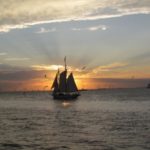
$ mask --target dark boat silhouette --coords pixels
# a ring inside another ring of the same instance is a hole
[[[52,85],[53,92],[52,93],[53,98],[57,100],[57,99],[60,100],[71,100],[75,99],[80,95],[74,79],[73,74],[74,73],[70,73],[67,77],[67,71],[66,56],[64,60],[65,62],[65,69],[64,71],[60,73],[59,70],[58,68],[58,70],[55,77],[54,81]]]
[[[150,88],[150,82],[147,86],[147,88]]]

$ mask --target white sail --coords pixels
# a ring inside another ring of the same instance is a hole
[[[72,73],[71,72],[67,80],[67,92],[77,92],[78,91],[74,78]]]
[[[66,92],[66,79],[67,71],[63,71],[60,75],[59,80],[59,91],[62,92]]]

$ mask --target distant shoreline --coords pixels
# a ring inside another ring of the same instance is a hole
[[[132,87],[128,88],[124,87],[126,88],[105,88],[91,89],[80,89],[79,92],[83,92],[86,91],[84,92],[89,91],[94,91],[109,90],[114,90],[129,89],[147,89],[147,87]],[[19,90],[21,91],[0,91],[0,93],[38,93],[36,92],[45,93],[43,92],[47,93],[47,92],[51,93],[53,91],[45,90],[33,90],[29,91],[31,90],[27,91],[23,91]]]

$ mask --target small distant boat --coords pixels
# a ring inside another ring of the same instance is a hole
[[[71,100],[75,99],[79,96],[80,96],[79,92],[74,79],[73,74],[74,73],[70,73],[68,77],[67,76],[67,71],[66,56],[64,60],[65,62],[65,69],[64,71],[60,73],[59,68],[58,70],[55,77],[54,81],[51,88],[53,89],[52,95],[54,99],[59,100]]]
[[[150,82],[147,86],[147,88],[150,88]]]

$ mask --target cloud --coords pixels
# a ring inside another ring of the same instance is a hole
[[[12,57],[4,59],[7,61],[26,61],[30,59],[31,58],[24,58],[26,57],[22,58],[17,58],[13,57],[15,58]]]
[[[49,68],[45,68],[44,66],[48,67],[49,66],[43,65],[41,66],[44,68],[38,69],[40,68],[36,69],[38,67],[42,67],[38,65],[34,65],[37,67],[27,67],[29,68],[4,64],[0,64],[0,90],[3,91],[7,91],[12,90],[10,91],[19,90],[26,90],[24,89],[33,90],[39,89],[43,90],[46,87],[51,85],[52,82],[56,73],[56,69],[57,69],[59,65],[50,65]],[[103,88],[110,87],[114,88],[123,87],[142,87],[146,86],[149,80],[149,75],[144,79],[135,77],[134,79],[132,78],[127,78],[130,76],[126,76],[123,78],[117,78],[116,79],[117,75],[115,72],[114,76],[104,76],[103,78],[99,76],[99,77],[95,76],[95,73],[91,71],[91,75],[87,77],[85,76],[85,72],[84,71],[82,75],[80,71],[80,70],[76,68],[74,68],[74,72],[75,78],[78,82],[79,80],[81,84],[79,87],[83,87],[82,86],[83,81],[86,88]],[[123,69],[127,64],[117,62],[119,63],[114,63],[103,66],[96,67],[95,69],[99,69],[104,71],[108,70],[112,70]],[[142,73],[137,71],[135,75],[139,75]],[[85,68],[86,67],[82,67],[81,70]],[[63,68],[63,65],[59,67]],[[47,77],[46,79],[45,77],[45,73]],[[79,74],[76,73],[78,72]]]
[[[8,54],[5,52],[0,52],[0,56],[4,56]]]
[[[20,29],[27,28],[29,26],[24,24],[20,25],[22,24],[15,25],[11,25],[8,24],[4,25],[0,25],[0,33],[3,32],[9,32],[11,30],[16,29]]]
[[[130,78],[130,79],[123,78],[119,79],[113,78],[94,78],[92,79],[91,77],[90,81],[91,79],[91,84],[96,84],[97,86],[97,88],[133,88],[142,87],[146,87],[147,85],[148,82],[149,84],[149,78],[141,79],[134,79]]]
[[[62,65],[34,65],[30,67],[34,70],[46,70],[55,71],[59,69],[60,71],[64,69],[64,66]],[[81,69],[71,66],[67,66],[67,70],[70,72],[74,71],[75,72],[83,72],[82,67]]]
[[[101,25],[97,26],[93,26],[86,28],[74,28],[71,30],[75,31],[79,31],[83,30],[92,31],[103,30],[107,30],[108,28],[108,26],[104,25]]]
[[[0,63],[0,70],[1,74],[3,72],[8,72],[19,71],[26,70],[30,70],[30,68],[21,67],[19,66],[15,66],[13,65]]]
[[[16,71],[10,72],[1,72],[0,75],[0,80],[13,80],[11,81],[15,80],[17,81],[20,80],[26,80],[35,79],[41,77],[43,77],[44,73],[42,71],[28,70],[24,71],[26,70],[22,71],[24,70],[20,71]]]
[[[108,27],[104,25],[99,25],[101,26],[94,26],[87,29],[91,31],[102,30],[106,30]]]
[[[38,70],[56,70],[64,68],[64,66],[60,65],[35,65],[31,66],[33,69]]]
[[[118,62],[110,64],[104,66],[100,66],[96,68],[93,69],[93,73],[97,73],[102,72],[112,71],[126,67],[128,64],[127,63],[123,63]]]
[[[90,20],[104,18],[118,17],[120,16],[134,14],[149,14],[150,12],[150,4],[149,0],[141,0],[143,1],[135,0],[103,0],[99,1],[95,0],[75,0],[77,1],[69,0],[35,0],[28,0],[24,1],[14,0],[1,0],[0,11],[0,31],[3,32],[7,32],[13,29],[20,28],[25,28],[31,25],[39,24],[43,23],[58,22],[74,20]]]
[[[46,29],[42,27],[43,28],[39,28],[41,29],[35,33],[39,34],[51,32],[55,32],[56,30],[56,28],[48,29]]]

